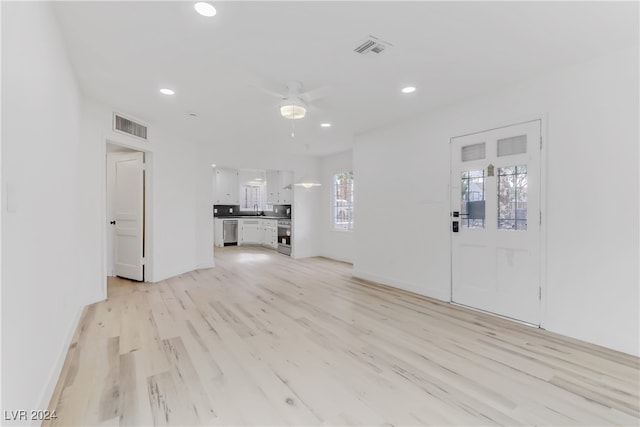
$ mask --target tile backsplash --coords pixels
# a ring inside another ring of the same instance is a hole
[[[213,208],[214,208],[213,213],[214,217],[221,217],[246,216],[253,216],[253,212],[240,212],[240,205],[214,205]],[[273,205],[273,211],[264,211],[264,216],[287,218],[291,218],[292,208],[291,210],[291,205]]]
[[[273,211],[271,212],[265,212],[266,215],[286,218],[290,218],[291,216],[291,205],[273,205]]]
[[[239,205],[214,205],[214,217],[238,216],[239,212]]]

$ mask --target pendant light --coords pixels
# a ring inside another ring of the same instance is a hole
[[[312,179],[304,178],[293,184],[296,186],[300,186],[307,189],[314,187],[321,186],[322,184],[318,182],[319,181]]]

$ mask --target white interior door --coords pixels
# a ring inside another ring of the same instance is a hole
[[[143,153],[139,152],[118,153],[115,162],[115,175],[112,199],[113,213],[115,223],[114,244],[114,265],[115,275],[139,281],[143,281],[143,213],[144,200],[143,189],[144,184],[143,177]]]
[[[540,176],[541,124],[539,120],[454,138],[451,143],[452,271],[452,301],[536,325],[540,325],[540,220],[541,180]]]

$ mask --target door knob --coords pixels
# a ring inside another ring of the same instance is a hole
[[[110,221],[110,223],[111,225],[115,225],[116,223],[116,221],[114,220],[112,221]]]

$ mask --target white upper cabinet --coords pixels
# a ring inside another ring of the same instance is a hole
[[[279,195],[280,204],[292,204],[293,186],[293,172],[289,171],[279,171],[279,177],[280,197]]]
[[[289,171],[267,170],[265,175],[264,170],[261,172],[257,170],[216,168],[214,176],[214,204],[229,205],[237,205],[241,204],[240,197],[240,187],[250,184],[255,185],[267,181],[261,192],[266,188],[266,197],[260,195],[260,201],[258,204],[261,208],[266,198],[266,204],[270,205],[279,204],[292,204],[293,194],[293,172]],[[245,210],[251,209],[256,203],[251,203]]]
[[[214,196],[215,204],[238,205],[239,203],[239,174],[238,170],[230,169],[216,168],[215,177]]]
[[[267,170],[266,174],[266,178],[267,184],[266,183],[267,191],[267,204],[273,205],[279,203],[278,198],[279,172],[275,170]]]
[[[293,183],[293,172],[289,171],[285,171],[267,170],[267,203],[272,205],[275,204],[292,204],[292,197],[293,193],[292,189]]]

